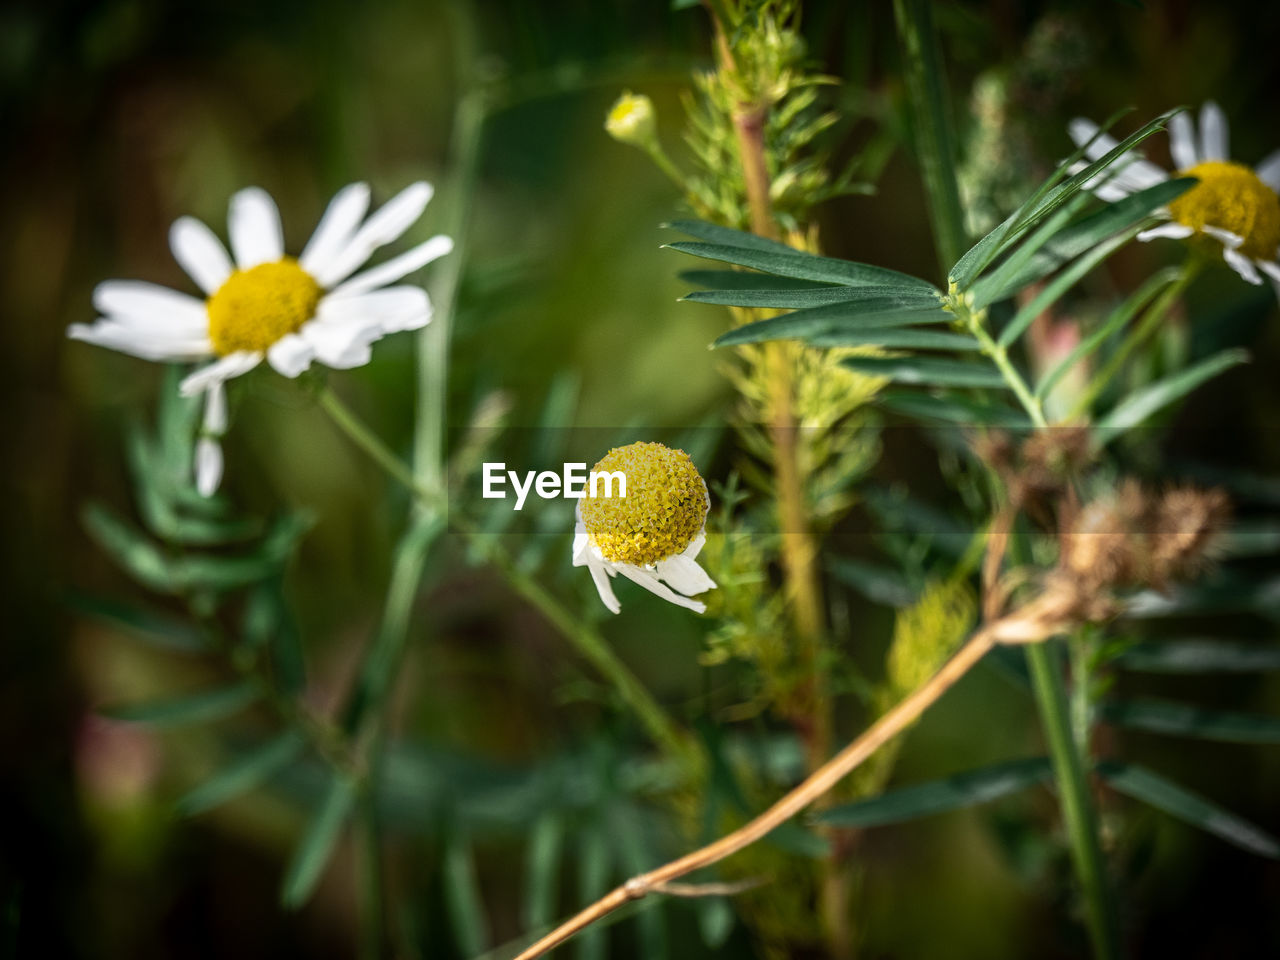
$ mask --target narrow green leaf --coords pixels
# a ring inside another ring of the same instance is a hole
[[[115,707],[102,710],[103,714],[117,720],[140,723],[165,728],[186,724],[219,720],[239,712],[258,698],[257,688],[247,681],[232,686],[149,703]]]
[[[282,884],[282,905],[287,909],[298,909],[309,900],[337,844],[355,801],[357,791],[354,781],[336,774],[331,780],[325,797],[293,855]]]
[[[1175,281],[1181,274],[1181,268],[1169,267],[1151,276],[1141,286],[1113,311],[1106,321],[1081,342],[1062,360],[1043,377],[1035,389],[1035,396],[1040,399],[1047,397],[1062,378],[1081,360],[1091,355],[1112,335],[1123,328],[1165,288]]]
[[[862,828],[906,821],[958,809],[979,805],[1018,792],[1048,779],[1052,772],[1048,758],[1038,757],[1001,763],[930,782],[891,790],[874,797],[828,809],[815,817],[817,822],[833,826]]]
[[[1030,423],[1025,413],[1008,405],[979,401],[955,394],[933,395],[918,392],[886,391],[877,395],[877,403],[886,409],[918,419],[937,421],[964,426],[995,426],[1018,429],[1030,428]]]
[[[986,364],[974,364],[958,361],[919,356],[899,357],[851,357],[841,361],[842,365],[863,374],[885,377],[897,383],[937,386],[956,386],[1007,389],[1007,383],[998,371]]]
[[[1010,322],[1002,329],[997,341],[999,345],[1007,347],[1016,341],[1037,317],[1043,313],[1085,276],[1115,251],[1129,242],[1143,227],[1139,224],[1100,243],[1088,254],[1079,258],[1050,282],[1030,301],[1021,307]]]
[[[1224,351],[1156,382],[1128,396],[1099,421],[1097,427],[1106,442],[1119,435],[1144,423],[1149,417],[1185,396],[1202,383],[1231,368],[1246,362],[1249,354],[1243,350],[1233,349]]]
[[[781,276],[852,286],[871,285],[884,287],[894,291],[937,291],[925,281],[891,269],[794,251],[786,253],[709,243],[680,241],[666,245],[671,248],[691,255],[733,264]]]
[[[209,648],[208,639],[199,629],[184,621],[112,599],[72,592],[66,602],[69,608],[102,622],[122,627],[138,638],[160,649],[188,653],[207,652]]]
[[[1235,743],[1280,743],[1280,717],[1217,710],[1163,700],[1116,700],[1103,703],[1100,711],[1101,717],[1113,725],[1155,733]]]
[[[592,823],[579,833],[578,862],[578,898],[583,903],[593,903],[607,892],[611,862],[610,838],[601,823]],[[581,960],[604,960],[607,952],[607,932],[602,928],[588,928],[578,936],[576,944],[576,956]]]
[[[893,328],[865,331],[838,331],[810,336],[804,341],[810,346],[824,348],[844,346],[874,346],[889,349],[929,349],[962,352],[974,352],[981,349],[981,344],[975,338],[962,334],[914,328]]]
[[[675,230],[708,243],[732,246],[762,251],[792,254],[801,252],[786,244],[752,233],[698,220],[682,219],[664,223],[663,227]]]
[[[922,324],[944,323],[952,320],[952,315],[940,309],[905,309],[890,301],[866,301],[861,303],[844,303],[810,308],[740,326],[718,337],[712,345],[717,347],[732,346],[781,339],[806,339],[812,336],[824,336]]]
[[[827,568],[835,578],[849,585],[874,602],[897,608],[906,607],[915,601],[919,593],[896,568],[874,564],[852,558],[834,557],[827,561]]]
[[[1196,674],[1215,672],[1254,672],[1280,670],[1280,646],[1272,643],[1190,639],[1184,640],[1145,642],[1129,647],[1116,657],[1113,662],[1126,669],[1151,673]]]
[[[739,288],[723,290],[694,291],[683,297],[686,301],[729,306],[784,309],[799,309],[830,304],[867,302],[886,303],[892,302],[899,307],[909,309],[939,309],[940,304],[937,297],[928,291],[895,293],[892,297],[886,297],[884,288],[879,286],[827,286],[801,290],[759,286],[752,288]]]
[[[690,284],[715,290],[758,289],[762,284],[762,277],[759,273],[730,269],[721,270],[709,269],[693,269],[678,272],[678,278]],[[832,289],[831,285],[805,280],[783,277],[772,277],[766,282],[771,289],[788,290],[819,290]]]
[[[1095,201],[1091,195],[1085,194],[1074,198],[1071,202],[1048,218],[999,265],[990,273],[977,280],[972,287],[972,309],[981,309],[1008,295],[1011,288],[1011,282],[1023,272],[1032,258],[1051,240],[1060,233],[1067,223],[1085,206]]]
[[[1194,178],[1167,180],[1111,203],[1067,226],[1029,259],[1021,271],[1008,280],[1007,288],[995,295],[994,300],[1003,299],[1072,260],[1095,249],[1100,242],[1130,228],[1140,229],[1148,222],[1147,217],[1158,208],[1165,205],[1198,183]]]
[[[247,793],[266,782],[270,777],[300,755],[305,745],[305,738],[297,731],[289,731],[237,758],[202,784],[185,795],[176,803],[179,814],[190,816],[204,812]]]
[[[626,873],[633,876],[646,872],[657,865],[653,852],[653,843],[644,828],[645,824],[640,810],[632,806],[614,804],[609,811],[613,837],[620,851]],[[641,912],[637,917],[636,928],[637,935],[636,954],[647,959],[663,960],[671,953],[664,912],[660,908]]]
[[[463,956],[472,957],[482,954],[487,948],[489,940],[488,924],[476,874],[469,836],[459,825],[453,824],[447,832],[443,863],[443,892],[451,929],[459,951]]]
[[[90,503],[82,511],[82,521],[87,531],[99,546],[136,580],[153,591],[171,594],[179,591],[181,584],[170,561],[154,543],[112,511],[100,504]]]
[[[732,933],[735,923],[733,908],[727,899],[716,897],[697,898],[696,907],[699,930],[704,945],[711,950],[719,950],[727,941]]]
[[[565,834],[564,815],[558,810],[549,810],[538,817],[530,834],[525,870],[524,905],[524,927],[536,931],[548,926],[556,916],[558,896],[558,881]]]
[[[1174,817],[1250,852],[1273,859],[1280,859],[1280,841],[1245,819],[1219,806],[1212,801],[1148,769],[1137,765],[1112,762],[1098,764],[1098,773],[1116,791],[1148,804]]]

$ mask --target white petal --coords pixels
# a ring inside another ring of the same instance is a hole
[[[358,274],[340,285],[333,291],[335,295],[345,295],[371,291],[396,281],[452,251],[454,242],[449,237],[438,235],[416,246],[384,263]]]
[[[1167,174],[1154,164],[1132,151],[1127,151],[1115,160],[1108,170],[1102,174],[1108,182],[1120,181],[1119,185],[1128,187],[1130,192],[1154,185],[1167,179]],[[1068,125],[1069,134],[1077,146],[1085,147],[1085,156],[1093,162],[1100,159],[1119,145],[1117,140],[1108,134],[1099,132],[1098,125],[1085,118],[1074,118]]]
[[[1068,134],[1078,147],[1085,147],[1085,156],[1092,160],[1097,160],[1118,146],[1118,140],[1106,133],[1101,132],[1097,124],[1086,118],[1073,118],[1068,125]]]
[[[1256,265],[1270,277],[1273,281],[1280,282],[1280,262],[1262,261],[1257,261]]]
[[[398,238],[421,216],[433,193],[433,188],[425,182],[418,182],[406,188],[376,211],[356,232],[345,246],[322,271],[313,274],[323,287],[330,288],[344,279],[365,262],[377,248]]]
[[[262,188],[250,187],[237,192],[230,200],[229,229],[232,249],[239,269],[248,269],[265,262],[275,262],[284,256],[283,238],[279,212],[272,198]]]
[[[187,362],[204,359],[213,352],[212,343],[205,337],[182,337],[172,336],[158,337],[146,331],[122,324],[103,317],[94,324],[72,324],[67,331],[69,338],[86,342],[147,360],[162,362]]]
[[[215,435],[220,435],[226,430],[227,422],[227,413],[226,390],[223,382],[219,381],[210,386],[206,392],[203,422],[203,431],[208,434]]]
[[[705,526],[692,540],[682,553],[682,556],[692,559],[696,559],[706,541]]]
[[[1194,125],[1188,112],[1181,112],[1172,117],[1169,124],[1170,150],[1175,168],[1180,171],[1184,171],[1196,165],[1199,161],[1197,146],[1195,140]]]
[[[1135,191],[1156,185],[1168,179],[1168,175],[1156,165],[1133,154],[1127,154],[1116,162],[1114,166],[1118,170],[1112,179],[1129,187]]]
[[[268,362],[276,371],[289,378],[295,378],[308,368],[315,357],[315,350],[309,342],[297,333],[289,333],[277,340],[267,351]]]
[[[324,322],[347,322],[355,320],[366,320],[374,322],[386,333],[419,328],[427,323],[431,316],[431,304],[425,291],[418,287],[404,285],[351,296],[332,295],[323,299],[317,307],[317,320]]]
[[[1255,171],[1260,179],[1276,192],[1280,194],[1280,149],[1266,156],[1258,165]]]
[[[299,258],[300,265],[313,276],[317,276],[330,264],[334,256],[349,243],[366,212],[370,201],[370,189],[367,183],[354,183],[343,188],[332,199],[312,236]]]
[[[606,572],[606,568],[604,564],[594,560],[588,563],[588,567],[600,598],[606,607],[614,614],[620,613],[620,606]]]
[[[233,268],[230,258],[221,242],[209,227],[195,217],[183,217],[175,221],[170,230],[169,240],[174,257],[196,284],[207,294],[214,294],[230,276]]]
[[[590,538],[583,525],[580,521],[576,526],[571,551],[572,565],[576,567],[585,565],[589,562],[587,558],[590,545]]]
[[[1210,225],[1206,225],[1201,228],[1203,232],[1217,239],[1221,242],[1228,248],[1235,249],[1243,245],[1244,238],[1228,230]]]
[[[371,358],[370,345],[384,335],[379,325],[356,322],[343,324],[310,322],[301,328],[299,334],[306,342],[320,361],[336,369],[350,369],[368,363]]]
[[[200,437],[196,445],[194,464],[195,480],[198,492],[205,497],[212,496],[219,486],[223,471],[223,457],[221,445],[217,440],[210,437]]]
[[[179,385],[179,390],[182,396],[193,396],[209,389],[214,385],[248,372],[258,365],[262,359],[262,353],[247,351],[239,351],[227,355],[187,376]]]
[[[656,575],[675,590],[687,596],[696,595],[715,588],[716,584],[696,561],[682,555],[677,555],[656,564]]]
[[[1137,239],[1142,242],[1160,238],[1177,239],[1184,239],[1195,233],[1194,229],[1181,223],[1171,222],[1142,231],[1137,234]]]
[[[1223,253],[1224,259],[1241,277],[1251,284],[1258,285],[1262,284],[1262,278],[1255,267],[1252,261],[1234,249],[1224,247]]]
[[[94,289],[93,302],[98,310],[123,324],[163,332],[179,330],[186,336],[204,335],[207,331],[208,315],[204,302],[189,295],[158,285],[141,281],[123,281],[114,280],[101,283]]]
[[[1202,161],[1216,160],[1220,161],[1228,159],[1228,123],[1225,115],[1215,101],[1207,101],[1201,109],[1200,120],[1201,147],[1200,156]]]
[[[617,572],[643,587],[650,592],[669,602],[681,606],[699,613],[705,613],[705,604],[677,594],[665,585],[661,583],[653,573],[631,564],[620,563],[613,565]]]

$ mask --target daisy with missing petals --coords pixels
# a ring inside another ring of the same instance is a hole
[[[1260,284],[1264,272],[1280,291],[1280,149],[1272,153],[1254,169],[1228,159],[1228,127],[1226,117],[1216,103],[1208,102],[1201,109],[1198,138],[1191,117],[1183,112],[1170,119],[1170,144],[1177,177],[1196,177],[1200,182],[1159,211],[1169,222],[1139,233],[1138,240],[1200,238],[1221,248],[1225,262],[1249,283]],[[1104,200],[1114,201],[1168,179],[1168,173],[1134,153],[1128,153],[1087,186]],[[1099,159],[1118,144],[1090,121],[1078,118],[1070,124],[1069,133],[1078,146],[1089,143],[1086,153],[1090,160]]]
[[[665,600],[702,614],[706,605],[690,598],[717,586],[695,560],[706,540],[705,521],[710,506],[707,487],[687,453],[657,443],[639,442],[613,449],[591,469],[591,473],[622,473],[625,477],[625,496],[619,496],[619,484],[607,488],[602,477],[593,497],[591,486],[579,503],[572,553],[574,566],[588,566],[603,604],[615,614],[621,610],[609,579],[620,574]]]
[[[93,302],[103,316],[95,323],[72,325],[68,336],[151,360],[177,363],[213,360],[181,381],[183,396],[205,395],[205,414],[194,465],[197,488],[207,497],[218,487],[223,469],[219,439],[226,427],[225,382],[250,371],[264,361],[286,377],[296,377],[316,361],[340,370],[361,366],[370,360],[370,345],[386,334],[420,328],[429,322],[432,310],[425,290],[413,285],[390,285],[453,249],[451,239],[439,235],[377,266],[351,276],[380,247],[397,239],[421,216],[433,193],[431,185],[418,181],[367,217],[371,191],[366,183],[351,184],[337,193],[298,259],[285,255],[279,211],[270,196],[258,187],[241,190],[230,201],[228,228],[233,260],[214,233],[202,221],[182,216],[170,229],[170,245],[175,258],[205,295],[203,299],[146,282],[111,280],[97,286]]]

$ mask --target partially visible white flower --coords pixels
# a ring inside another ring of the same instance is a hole
[[[656,139],[656,115],[651,99],[644,95],[636,95],[627,91],[622,94],[610,110],[606,118],[605,127],[608,134],[618,141],[645,149],[649,149]]]
[[[93,324],[72,324],[68,336],[150,360],[172,362],[212,361],[181,381],[183,396],[205,395],[204,425],[197,441],[194,468],[196,485],[205,496],[215,492],[222,475],[221,436],[227,425],[225,382],[251,370],[265,360],[278,372],[293,379],[317,361],[335,369],[348,369],[368,363],[371,344],[390,333],[421,328],[432,318],[427,292],[414,285],[390,285],[452,250],[451,238],[439,235],[352,277],[380,247],[396,240],[420,218],[434,191],[428,183],[414,183],[367,217],[371,193],[367,183],[350,184],[336,194],[298,259],[285,255],[279,211],[268,193],[252,186],[231,197],[228,222],[232,258],[214,233],[198,219],[182,216],[170,229],[170,245],[175,258],[206,296],[202,299],[146,282],[113,280],[102,283],[94,290],[94,304],[103,316]]]
[[[1215,102],[1208,102],[1201,108],[1198,138],[1192,118],[1183,112],[1170,120],[1170,145],[1177,176],[1196,177],[1200,182],[1158,212],[1169,222],[1137,234],[1140,239],[1205,237],[1221,247],[1224,260],[1246,281],[1260,285],[1264,273],[1271,279],[1280,297],[1280,150],[1273,152],[1253,169],[1228,159],[1228,120]],[[1169,173],[1131,151],[1086,186],[1104,200],[1114,201],[1169,179]],[[1085,155],[1096,161],[1118,145],[1114,138],[1101,133],[1094,122],[1077,117],[1068,128],[1077,145],[1089,144]]]
[[[618,496],[618,484],[607,490],[603,481],[579,501],[572,552],[573,566],[587,566],[603,604],[616,615],[621,610],[609,579],[620,574],[665,600],[702,614],[706,605],[689,597],[714,589],[716,584],[695,560],[706,541],[705,522],[710,503],[706,485],[686,452],[655,443],[639,442],[613,449],[593,467],[591,473],[622,473],[626,479],[626,497]]]

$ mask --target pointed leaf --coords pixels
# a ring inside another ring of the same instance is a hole
[[[240,756],[198,787],[183,796],[177,803],[179,813],[189,816],[204,812],[251,791],[267,781],[274,774],[300,755],[305,745],[305,738],[296,731],[289,731],[263,745]]]
[[[1280,646],[1272,643],[1193,639],[1141,643],[1128,648],[1118,655],[1113,662],[1125,669],[1154,673],[1195,674],[1214,672],[1251,672],[1280,670]]]
[[[880,795],[824,811],[815,818],[818,822],[833,826],[862,828],[900,822],[981,804],[1018,792],[1050,778],[1052,771],[1048,758],[1038,757],[1002,763],[970,771],[943,779],[888,791]]]
[[[140,723],[165,728],[184,724],[219,720],[239,712],[258,698],[258,689],[248,681],[232,686],[149,703],[114,707],[102,711],[105,715],[117,720]]]
[[[874,564],[852,558],[834,557],[827,561],[827,567],[833,576],[852,587],[874,602],[897,608],[909,606],[918,597],[918,592],[896,568]]]
[[[720,347],[782,339],[806,339],[810,337],[925,324],[949,322],[953,316],[939,308],[913,308],[904,306],[892,298],[878,298],[857,303],[844,303],[815,307],[742,325],[718,337],[712,346]]]
[[[781,276],[852,286],[873,285],[896,291],[937,291],[930,284],[918,278],[886,268],[794,251],[784,252],[710,243],[678,241],[666,246],[691,255],[741,266]]]
[[[282,887],[282,905],[288,909],[297,909],[309,900],[333,853],[356,799],[356,787],[353,781],[344,776],[336,775],[331,780],[324,801],[314,816],[295,852],[285,874]]]
[[[924,329],[893,327],[866,331],[837,331],[810,336],[804,341],[810,346],[824,348],[844,346],[874,346],[889,349],[927,349],[963,352],[975,352],[981,349],[981,344],[975,338],[962,334]]]
[[[1248,353],[1243,350],[1226,350],[1163,379],[1132,394],[1122,401],[1097,423],[1097,427],[1106,442],[1140,425],[1157,412],[1184,397],[1202,383],[1235,366],[1248,361]]]
[[[1170,701],[1135,699],[1110,701],[1103,704],[1100,712],[1103,719],[1117,726],[1154,733],[1236,743],[1280,743],[1280,717],[1212,709]]]
[[[607,892],[611,863],[610,839],[602,824],[595,822],[579,832],[578,865],[578,897],[581,902],[588,903],[595,901]],[[588,928],[579,935],[576,944],[576,956],[582,960],[604,960],[607,949],[606,931],[602,928]]]
[[[758,286],[749,288],[697,291],[687,294],[683,299],[687,301],[727,306],[786,309],[797,309],[841,303],[857,303],[869,301],[888,302],[883,286],[828,286],[799,290],[768,287],[766,278],[757,276]],[[891,299],[898,306],[911,309],[940,309],[940,303],[937,297],[928,290],[920,293],[895,293]]]
[[[558,881],[565,834],[565,818],[559,810],[549,810],[537,818],[530,835],[525,870],[523,923],[527,929],[536,931],[548,926],[556,916],[558,896]]]
[[[682,219],[669,222],[662,225],[708,243],[727,245],[763,251],[779,252],[789,254],[801,252],[786,244],[755,234],[699,220]]]
[[[443,892],[452,932],[460,953],[467,957],[478,956],[486,950],[489,942],[488,923],[476,873],[470,841],[466,831],[455,825],[447,833],[443,865]]]
[[[877,402],[886,409],[918,419],[939,421],[964,426],[997,426],[1016,429],[1025,429],[1031,426],[1025,413],[1010,406],[977,400],[955,394],[935,395],[917,392],[887,391],[877,395]]]
[[[1274,859],[1280,859],[1280,841],[1245,819],[1219,806],[1212,801],[1148,769],[1137,765],[1112,762],[1098,764],[1098,773],[1116,791],[1146,803],[1172,816],[1250,852]]]
[[[678,278],[690,284],[715,290],[732,290],[757,289],[765,285],[771,289],[800,291],[834,289],[831,285],[823,284],[812,281],[783,277],[771,277],[766,280],[759,273],[732,269],[694,269],[677,272]]]
[[[986,363],[974,364],[959,361],[919,356],[898,357],[851,357],[841,361],[842,366],[870,376],[881,376],[898,383],[939,386],[1006,388],[1007,383],[999,372]]]

